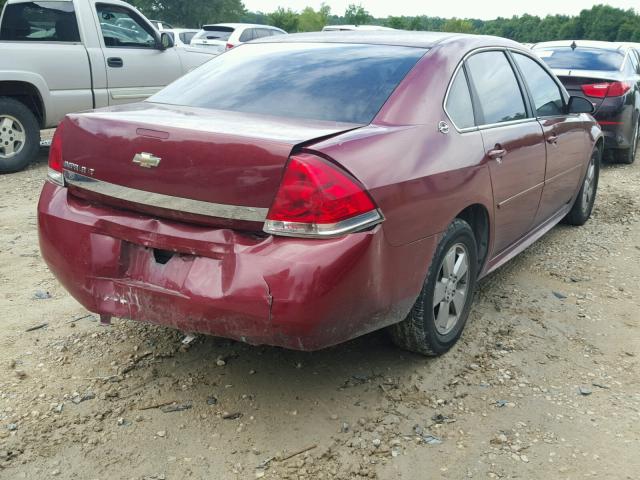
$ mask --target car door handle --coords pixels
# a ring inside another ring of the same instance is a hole
[[[116,68],[122,68],[124,64],[122,58],[116,57],[111,57],[107,59],[107,64],[109,67]]]
[[[489,151],[487,154],[490,158],[496,160],[501,159],[505,156],[507,152],[505,149],[500,148],[496,148],[494,149]]]
[[[558,136],[554,134],[552,134],[547,137],[547,142],[551,144],[556,144],[558,140]]]

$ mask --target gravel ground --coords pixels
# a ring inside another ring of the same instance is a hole
[[[640,166],[604,166],[594,218],[583,228],[559,226],[505,267],[483,280],[463,340],[448,354],[438,359],[424,358],[394,349],[384,333],[376,333],[321,352],[303,353],[268,347],[253,347],[221,339],[200,337],[186,349],[179,331],[116,319],[112,327],[103,327],[59,286],[39,257],[35,207],[46,170],[45,158],[22,173],[0,176],[0,310],[3,328],[0,332],[0,479],[181,479],[185,478],[390,479],[465,478],[640,479],[640,302],[640,225],[638,221]]]

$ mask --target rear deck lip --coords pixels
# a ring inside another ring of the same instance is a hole
[[[192,214],[243,221],[265,222],[269,209],[264,208],[215,203],[145,191],[107,182],[65,169],[63,173],[65,181],[69,186],[137,204]]]

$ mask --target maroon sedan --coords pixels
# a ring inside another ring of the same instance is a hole
[[[48,177],[38,207],[41,252],[52,271],[79,302],[107,322],[115,316],[173,326],[177,329],[302,350],[320,349],[387,326],[399,346],[429,355],[445,353],[458,339],[467,320],[477,279],[498,268],[562,220],[582,225],[590,215],[595,198],[603,139],[586,100],[571,97],[540,59],[519,44],[498,38],[438,33],[380,32],[342,32],[272,37],[231,50],[189,74],[145,102],[68,116],[58,129],[51,147]]]

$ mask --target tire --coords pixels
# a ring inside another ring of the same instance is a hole
[[[40,130],[38,121],[32,111],[21,102],[9,97],[0,97],[0,173],[12,173],[23,169],[36,158],[40,145]]]
[[[618,150],[614,151],[614,155],[613,156],[616,163],[625,164],[630,164],[634,163],[638,147],[638,138],[640,134],[640,119],[638,119],[633,130],[635,134],[632,140],[632,147],[627,149]]]
[[[584,225],[590,217],[592,212],[596,197],[599,178],[601,153],[597,147],[593,152],[579,192],[570,211],[565,218],[565,222],[571,225],[580,226]]]
[[[389,327],[392,339],[396,345],[407,350],[429,356],[438,356],[448,351],[459,339],[469,315],[476,283],[478,264],[477,245],[473,231],[467,222],[457,218],[450,225],[439,243],[431,263],[425,282],[416,302],[405,320]],[[453,251],[453,264],[457,265],[461,258],[460,254],[466,254],[467,264],[466,274],[461,276],[459,269],[453,284],[447,273],[456,273],[454,268],[447,268],[446,258]],[[460,295],[459,288],[464,288],[465,296],[457,302],[449,300]],[[437,302],[437,298],[442,298],[442,302]],[[447,310],[442,309],[446,305]],[[441,316],[446,311],[446,315]]]

